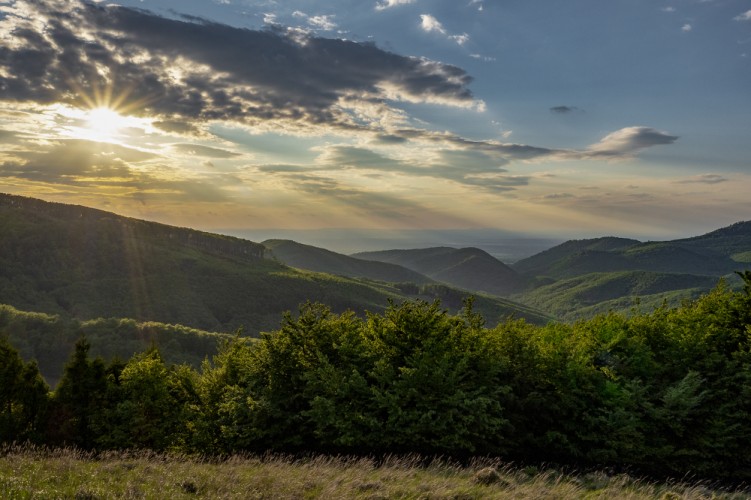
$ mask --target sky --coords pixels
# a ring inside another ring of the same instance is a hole
[[[424,231],[572,238],[613,235],[662,240],[699,234],[751,217],[751,0],[316,0],[122,0],[0,1],[0,192],[84,205],[159,222],[222,232],[295,231],[299,234],[351,230],[361,236]]]

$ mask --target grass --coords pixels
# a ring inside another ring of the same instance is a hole
[[[565,474],[553,469],[541,470],[535,467],[519,468],[498,461],[480,460],[464,467],[440,459],[427,463],[418,457],[392,457],[377,463],[373,459],[320,456],[301,460],[282,456],[234,456],[221,461],[174,455],[160,455],[147,452],[123,452],[94,455],[71,449],[44,449],[25,446],[11,446],[0,450],[0,499],[57,498],[84,499],[216,498],[323,499],[345,498],[362,499],[484,499],[500,498],[691,499],[715,498],[722,499],[751,498],[750,491],[725,491],[707,484],[673,483],[658,483],[637,479],[624,474],[610,475],[603,472]]]

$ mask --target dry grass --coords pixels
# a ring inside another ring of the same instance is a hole
[[[394,457],[378,463],[365,458],[321,457],[300,460],[282,456],[249,457],[232,457],[220,462],[177,455],[159,455],[146,452],[130,453],[107,453],[96,457],[73,449],[50,450],[25,447],[0,448],[0,499],[64,498],[75,499],[125,499],[204,498],[239,499],[256,498],[279,499],[475,499],[510,498],[667,499],[751,498],[750,493],[721,491],[702,484],[659,484],[635,479],[625,475],[610,476],[604,473],[564,474],[551,470],[520,469],[498,462],[482,461],[463,467],[441,460],[425,465],[418,457]]]

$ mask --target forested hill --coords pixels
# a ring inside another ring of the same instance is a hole
[[[275,257],[287,265],[308,270],[352,277],[361,277],[376,280],[391,282],[410,282],[418,284],[433,283],[431,279],[424,275],[396,264],[360,259],[341,254],[325,249],[303,244],[290,240],[271,239],[261,242],[271,253]]]
[[[92,253],[99,253],[97,246],[103,238],[110,240],[118,239],[122,242],[136,239],[158,245],[161,240],[211,252],[213,254],[245,259],[263,259],[265,247],[260,244],[234,237],[209,233],[121,216],[105,211],[76,205],[48,202],[37,199],[0,193],[0,215],[4,223],[18,217],[25,219],[25,222],[19,219],[14,229],[22,229],[21,224],[37,225],[56,232],[56,236],[65,236],[73,251],[83,258],[92,257]]]
[[[94,209],[0,194],[0,302],[22,310],[55,314],[77,319],[122,318],[180,324],[209,331],[232,331],[241,327],[250,335],[277,327],[282,313],[308,301],[322,302],[336,311],[352,310],[362,315],[366,311],[382,311],[391,299],[422,298],[429,301],[436,297],[455,299],[459,295],[466,296],[466,292],[437,288],[421,288],[417,285],[397,287],[386,283],[303,271],[263,257],[265,249],[262,245],[241,239],[133,219]],[[539,322],[547,321],[547,316],[509,301],[478,297],[477,308],[493,321],[513,314]],[[461,307],[461,300],[450,300],[448,306],[454,309]]]
[[[435,247],[422,249],[376,251],[357,253],[352,256],[362,259],[385,262],[399,265],[423,274],[433,279],[468,290],[483,292],[498,295],[505,295],[522,287],[522,279],[516,271],[481,249],[475,248],[465,248]]]
[[[751,222],[740,222],[697,237],[667,241],[640,242],[636,240],[610,237],[584,240],[572,240],[520,261],[511,266],[517,271],[528,276],[546,276],[558,279],[584,275],[592,272],[644,271],[682,273],[709,276],[720,276],[737,270],[740,264],[751,262]]]

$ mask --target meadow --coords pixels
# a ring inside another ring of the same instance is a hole
[[[520,467],[494,460],[479,460],[463,465],[440,459],[428,461],[415,455],[382,459],[324,456],[298,458],[282,455],[236,455],[220,459],[203,459],[194,456],[159,454],[146,451],[93,453],[69,448],[50,449],[27,446],[7,446],[0,450],[0,497],[5,499],[58,498],[85,499],[213,498],[322,499],[326,498],[395,499],[585,498],[598,499],[743,499],[751,497],[750,489],[724,489],[711,483],[690,481],[657,482],[621,474],[609,474],[603,471],[565,472],[553,467]]]

